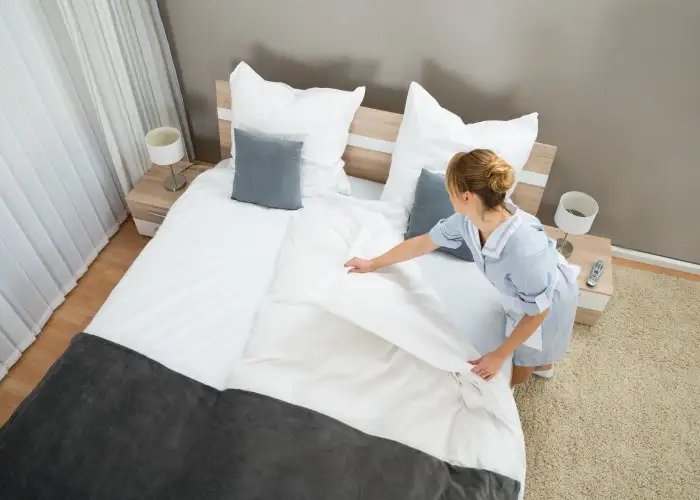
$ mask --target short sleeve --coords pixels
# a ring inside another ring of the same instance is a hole
[[[556,284],[556,279],[557,268],[556,261],[552,262],[552,255],[547,249],[532,255],[528,257],[527,265],[515,267],[510,275],[510,279],[515,289],[517,298],[524,313],[532,317],[547,310],[550,306]]]
[[[438,246],[453,249],[459,248],[464,239],[463,230],[464,232],[464,214],[456,213],[446,219],[440,220],[428,233],[431,240]]]

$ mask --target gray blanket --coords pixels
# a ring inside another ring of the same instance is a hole
[[[455,467],[401,444],[371,436],[321,414],[258,394],[235,390],[218,391],[181,375],[136,352],[94,336],[81,333],[0,431],[0,499],[100,499],[147,499],[324,500],[375,499],[379,500],[442,499],[517,499],[520,488],[519,482],[489,471]]]

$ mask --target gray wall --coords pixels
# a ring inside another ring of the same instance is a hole
[[[213,80],[226,78],[237,62],[244,59],[267,79],[280,80],[297,87],[326,86],[349,89],[361,84],[368,87],[364,105],[401,112],[410,80],[421,82],[444,106],[469,121],[512,118],[533,111],[540,112],[540,141],[560,147],[539,216],[549,223],[561,193],[575,189],[589,193],[599,201],[601,212],[591,232],[612,238],[615,245],[700,263],[700,228],[695,217],[700,188],[700,156],[696,152],[700,136],[700,4],[694,0],[522,0],[509,2],[476,0],[293,0],[230,1],[226,0],[159,0],[182,84],[198,157],[205,160],[219,157]]]

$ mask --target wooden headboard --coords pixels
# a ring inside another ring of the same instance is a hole
[[[352,176],[383,183],[387,180],[391,162],[391,153],[404,115],[360,106],[350,127],[350,136],[343,158],[347,174]],[[513,201],[522,209],[534,215],[538,210],[552,166],[557,148],[549,145],[535,143],[528,161],[518,176],[518,183],[512,197]],[[229,81],[216,80],[216,93],[221,154],[223,159],[230,157],[232,140],[231,131],[231,101]]]

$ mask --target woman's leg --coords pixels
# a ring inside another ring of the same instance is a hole
[[[534,371],[546,371],[552,369],[553,365],[552,364],[549,364],[545,365],[541,365],[534,368]]]
[[[526,381],[531,375],[535,367],[531,367],[519,366],[513,365],[511,380],[511,388]]]

